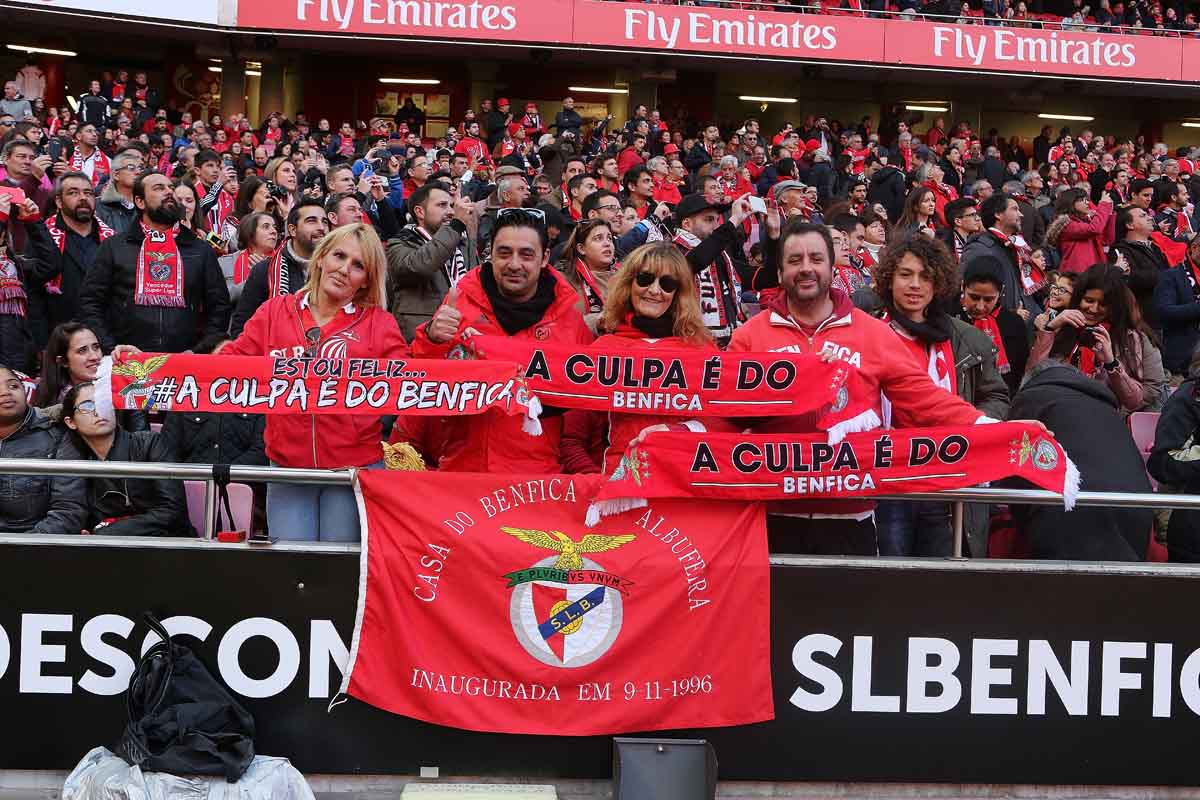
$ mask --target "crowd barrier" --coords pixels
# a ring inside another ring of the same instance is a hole
[[[201,464],[153,463],[102,463],[78,460],[6,459],[2,462],[2,472],[21,475],[179,479],[183,481],[196,481],[205,483],[202,539],[215,539],[217,529],[218,492],[213,466]],[[1061,505],[1062,496],[1045,490],[1018,489],[971,488],[936,492],[886,495],[874,499],[897,499],[945,501],[953,504],[954,558],[963,556],[963,507],[965,503],[1047,505]],[[351,486],[353,479],[351,470],[325,470],[231,465],[220,467],[229,471],[229,481],[235,483],[263,483],[270,482]],[[1200,509],[1200,495],[1117,492],[1080,492],[1076,503],[1080,506],[1163,509]]]

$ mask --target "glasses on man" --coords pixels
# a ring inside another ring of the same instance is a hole
[[[100,415],[94,400],[85,400],[75,405],[75,414],[86,414],[98,418]]]
[[[648,288],[657,282],[662,292],[669,294],[673,294],[679,289],[679,281],[674,277],[667,275],[658,275],[648,272],[639,272],[635,278],[637,285],[642,288]]]
[[[613,203],[611,204],[598,204],[594,207],[596,211],[619,211],[621,207],[619,203]]]

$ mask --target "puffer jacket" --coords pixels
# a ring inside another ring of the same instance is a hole
[[[86,494],[85,481],[77,477],[27,476],[4,473],[2,458],[79,459],[73,448],[60,452],[63,441],[62,429],[53,426],[49,418],[36,409],[30,408],[21,427],[0,442],[0,531],[11,533],[54,534],[78,534],[84,525]]]
[[[111,180],[105,187],[96,206],[95,215],[111,228],[118,235],[126,233],[136,224],[139,215],[136,206],[126,206],[123,198],[117,190],[115,185]]]
[[[117,536],[196,536],[188,518],[185,495],[182,481],[169,479],[140,479],[109,477],[92,477],[87,480],[87,517],[84,528],[98,534]],[[117,427],[113,443],[104,461],[108,463],[121,462],[140,463],[172,461],[158,433],[150,431],[131,433]],[[81,457],[85,460],[98,460],[91,450],[85,447]],[[95,531],[97,524],[110,519],[115,520]],[[72,446],[68,439],[64,446]]]
[[[523,432],[523,417],[493,409],[482,414],[445,417],[446,442],[438,460],[442,471],[530,474],[558,472],[562,416],[542,415],[543,434],[538,437]],[[426,332],[427,323],[419,326],[413,344],[413,356],[419,358],[462,357],[461,332],[470,327],[482,334],[502,336],[510,335],[499,324],[483,282],[482,272],[486,270],[490,282],[492,266],[489,262],[467,274],[459,283],[456,307],[462,315],[459,335],[445,344],[432,343]],[[554,269],[545,266],[540,281],[549,282],[554,298],[537,323],[511,335],[520,339],[586,346],[592,342],[593,336],[576,307],[577,293]]]
[[[198,340],[210,334],[226,332],[232,309],[225,280],[212,247],[185,228],[181,228],[176,240],[184,270],[183,294],[185,305],[180,308],[138,305],[134,301],[138,261],[144,236],[141,226],[137,225],[124,235],[115,235],[102,243],[94,263],[84,279],[79,298],[79,316],[95,333],[106,352],[118,344],[132,344],[147,352],[176,353],[191,349]]]
[[[265,453],[264,435],[266,422],[265,415],[248,413],[184,412],[170,412],[160,432],[164,447],[171,460],[183,463],[226,464],[249,466],[266,466],[269,462]]]
[[[1047,229],[1045,240],[1046,244],[1057,248],[1061,254],[1060,270],[1073,273],[1083,272],[1095,264],[1106,262],[1105,247],[1113,242],[1115,227],[1112,203],[1102,203],[1096,206],[1095,214],[1087,221],[1064,215],[1056,218]]]
[[[457,249],[463,256],[465,269],[470,270],[477,266],[476,245],[464,223],[459,220],[449,220],[430,238],[414,224],[406,225],[397,237],[388,242],[387,251],[389,308],[395,317],[406,340],[410,341],[414,338],[417,326],[429,320],[442,302],[451,286],[444,266]]]

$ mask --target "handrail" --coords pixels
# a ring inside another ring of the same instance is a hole
[[[217,503],[212,465],[201,464],[109,462],[15,458],[0,460],[0,473],[42,476],[94,476],[157,479],[200,480],[206,482],[205,525],[204,538],[215,538]],[[870,499],[928,500],[954,503],[955,557],[962,554],[962,504],[969,502],[992,504],[1015,503],[1029,505],[1062,505],[1062,495],[1045,490],[1023,489],[968,488],[964,489],[874,496]],[[230,481],[242,483],[275,482],[351,486],[353,474],[348,470],[329,470],[229,465]],[[1078,493],[1076,506],[1200,510],[1200,495],[1123,492],[1083,492]]]

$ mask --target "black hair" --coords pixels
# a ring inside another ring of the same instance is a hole
[[[1078,276],[1075,282],[1070,304],[1070,309],[1079,309],[1083,299],[1088,291],[1098,290],[1103,293],[1103,301],[1111,331],[1111,340],[1115,356],[1119,358],[1128,344],[1128,338],[1131,331],[1138,330],[1140,326],[1132,308],[1136,303],[1127,287],[1124,273],[1117,266],[1099,262],[1090,267]]]
[[[955,222],[966,214],[970,210],[975,208],[975,202],[968,198],[960,198],[947,203],[943,211],[948,226],[953,228]]]
[[[524,209],[517,208],[508,210],[503,215],[498,215],[492,232],[493,245],[500,231],[507,228],[529,228],[537,231],[539,240],[543,253],[547,250],[549,244],[548,233],[542,218],[531,213]]]
[[[593,176],[586,173],[580,173],[572,177],[567,183],[567,189],[569,194],[579,188],[586,179],[591,178],[595,179]]]
[[[982,203],[979,210],[984,228],[991,228],[995,226],[997,217],[1007,209],[1008,203],[1013,198],[1009,195],[1002,192],[996,192]]]
[[[331,214],[338,213],[340,205],[344,200],[354,198],[357,202],[358,196],[355,192],[339,192],[326,196],[324,206],[325,212]]]
[[[136,178],[132,188],[132,194],[135,199],[141,199],[145,200],[145,195],[144,182],[148,177],[156,175],[162,175],[156,170],[144,170]]]
[[[1138,194],[1147,189],[1154,189],[1154,182],[1144,179],[1136,179],[1131,182],[1130,188],[1131,194]]]
[[[197,168],[206,163],[221,163],[222,158],[220,154],[211,149],[207,149],[198,153],[195,158],[194,164]]]
[[[823,225],[811,223],[799,217],[791,217],[781,230],[779,238],[780,262],[782,262],[782,251],[787,240],[792,237],[812,233],[819,234],[825,243],[830,265],[835,264],[835,249],[832,237],[827,227]]]
[[[630,190],[630,186],[635,184],[643,174],[648,174],[650,170],[645,166],[640,164],[632,167],[628,170],[622,178],[622,185],[628,193]]]
[[[449,193],[445,186],[440,183],[435,183],[430,180],[411,194],[406,200],[406,204],[410,212],[418,206],[423,207],[433,191],[437,190]],[[415,221],[415,214],[413,214],[414,219]]]
[[[324,204],[321,199],[310,197],[302,197],[291,210],[288,215],[286,223],[289,226],[294,226],[298,224],[301,210],[305,207],[316,207],[320,209],[324,212]]]
[[[31,404],[40,408],[52,406],[59,402],[59,396],[71,381],[68,367],[66,362],[71,338],[77,333],[91,330],[88,326],[78,322],[71,321],[59,324],[51,331],[43,354],[41,378]]]
[[[609,197],[616,198],[620,203],[620,198],[616,193],[603,189],[598,189],[597,191],[589,195],[584,201],[581,206],[581,213],[583,218],[586,219],[591,211],[595,210],[601,201]]]

